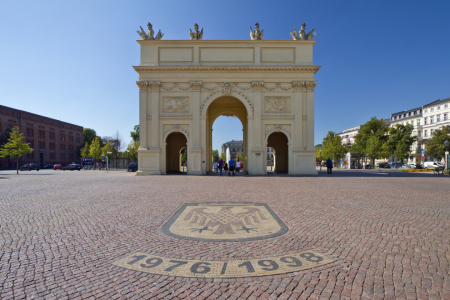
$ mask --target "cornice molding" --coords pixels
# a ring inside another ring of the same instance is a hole
[[[315,74],[320,68],[320,66],[134,66],[135,71],[139,73],[140,72],[180,72],[184,71],[189,72],[304,72],[308,73],[312,72]]]

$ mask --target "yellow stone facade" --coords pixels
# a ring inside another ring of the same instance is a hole
[[[138,175],[166,174],[178,168],[182,148],[186,147],[188,152],[187,174],[202,175],[212,170],[212,126],[216,118],[222,115],[240,118],[243,125],[244,155],[244,170],[251,175],[264,175],[267,171],[267,146],[275,149],[275,171],[286,171],[290,174],[305,174],[316,175],[314,139],[314,92],[316,84],[314,76],[320,67],[313,64],[313,47],[315,40],[270,40],[238,41],[192,40],[188,41],[140,40],[141,60],[140,65],[134,67],[138,74],[140,139]]]

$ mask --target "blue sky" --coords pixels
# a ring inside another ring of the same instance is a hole
[[[138,121],[138,90],[135,83],[138,77],[132,66],[139,63],[138,29],[151,21],[156,31],[162,29],[165,39],[189,39],[189,30],[196,21],[204,30],[204,39],[249,40],[249,27],[258,22],[264,30],[264,39],[291,39],[288,33],[306,21],[308,31],[314,26],[317,33],[314,51],[314,63],[322,67],[316,74],[317,85],[315,96],[315,144],[319,143],[329,130],[339,132],[346,128],[362,124],[371,117],[387,118],[392,113],[420,106],[437,99],[450,98],[450,1],[215,1],[0,1],[0,104],[28,111],[95,129],[100,136],[112,135],[117,129],[128,142],[129,133]],[[222,118],[214,126],[214,148],[218,149],[223,141],[242,138],[241,126]]]

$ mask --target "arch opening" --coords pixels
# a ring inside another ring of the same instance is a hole
[[[166,139],[166,173],[179,173],[183,172],[182,163],[183,153],[184,155],[183,149],[187,149],[187,140],[186,136],[182,133],[178,132],[173,132],[168,135]]]
[[[287,173],[289,170],[289,142],[288,138],[284,133],[280,132],[273,132],[268,136],[267,143],[267,147],[274,149],[273,158],[273,172],[282,173]]]
[[[229,146],[231,157],[236,159],[238,152],[240,152],[244,167],[243,172],[247,171],[247,156],[248,151],[247,146],[247,118],[248,112],[246,107],[242,102],[242,101],[232,96],[223,96],[217,98],[209,104],[206,114],[207,133],[206,138],[207,151],[206,170],[208,172],[212,172],[214,156],[213,158],[213,150],[217,150],[219,153],[219,158],[222,151],[222,144],[227,143]],[[214,149],[213,148],[213,127],[217,122],[218,126],[222,119],[221,116],[230,117],[236,117],[240,122],[233,121],[235,126],[230,126],[228,129],[225,124],[220,124],[221,129],[215,127],[214,136]],[[236,132],[236,130],[243,130],[240,132]],[[241,126],[236,124],[241,122]],[[242,137],[241,139],[232,137]],[[228,133],[227,130],[233,130]],[[235,140],[232,143],[231,139]]]

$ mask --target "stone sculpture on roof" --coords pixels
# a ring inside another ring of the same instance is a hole
[[[304,22],[301,26],[301,29],[297,35],[296,29],[294,26],[294,32],[291,32],[290,34],[293,38],[295,40],[310,40],[317,34],[313,32],[315,28],[314,28],[307,34],[305,33],[305,29],[306,25]]]
[[[259,29],[259,25],[257,22],[255,25],[255,29],[253,32],[251,25],[250,28],[250,32],[251,40],[262,40],[264,32],[263,34],[264,29],[263,28],[260,32]]]
[[[141,31],[137,31],[137,33],[141,36],[142,40],[161,40],[161,39],[164,35],[161,31],[160,29],[158,33],[157,33],[155,37],[154,36],[154,32],[152,28],[152,25],[149,21],[147,27],[148,25],[149,32],[147,35],[144,30],[140,25],[140,27]]]
[[[202,40],[203,34],[203,27],[200,33],[198,29],[199,27],[197,23],[195,23],[194,28],[194,33],[190,28],[190,40]]]

